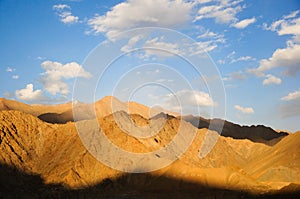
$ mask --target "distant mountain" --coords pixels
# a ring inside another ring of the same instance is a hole
[[[197,117],[189,115],[190,116],[186,116],[180,117],[184,120],[190,123],[197,128],[201,129],[205,128],[216,131],[220,134],[225,137],[231,137],[235,139],[248,139],[254,142],[258,142],[265,143],[274,144],[274,140],[273,142],[268,142],[275,139],[277,139],[276,143],[278,141],[283,137],[288,135],[288,133],[284,132],[277,132],[271,128],[261,125],[253,126],[255,125],[249,126],[243,126],[229,122],[225,120],[217,119],[206,119],[201,117]]]

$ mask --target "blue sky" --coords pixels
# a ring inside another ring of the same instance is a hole
[[[293,131],[299,130],[300,110],[300,2],[296,0],[281,1],[267,0],[262,1],[232,0],[205,0],[185,1],[157,0],[103,1],[97,0],[25,1],[1,0],[0,7],[1,48],[0,69],[0,96],[29,103],[62,103],[72,100],[72,94],[75,78],[79,82],[91,81],[95,76],[87,61],[97,50],[92,51],[97,45],[101,52],[106,49],[100,45],[107,41],[114,45],[114,34],[135,28],[158,27],[175,30],[193,39],[199,47],[209,54],[202,61],[208,61],[207,68],[216,67],[219,72],[218,81],[224,85],[226,115],[225,119],[242,124],[263,124],[278,129]],[[100,83],[96,89],[94,98],[100,98],[111,93],[114,87],[109,85],[120,83],[115,95],[123,100],[128,100],[130,92],[124,92],[129,88],[140,90],[130,99],[152,106],[158,104],[175,110],[176,105],[168,89],[154,88],[150,85],[137,89],[141,83],[155,79],[166,87],[173,87],[175,95],[189,107],[182,112],[196,114],[192,107],[200,107],[204,116],[212,116],[207,113],[223,103],[214,96],[204,85],[213,83],[215,76],[202,76],[200,83],[195,81],[196,77],[189,75],[184,76],[193,84],[193,89],[187,89],[171,67],[183,74],[188,71],[189,66],[180,61],[177,56],[170,56],[144,51],[142,55],[133,53],[120,59],[118,64],[112,65],[109,74],[104,78],[106,85]],[[123,39],[123,48],[133,38],[137,38],[135,45],[166,48],[175,53],[183,52],[181,40],[170,39],[162,32],[154,37],[142,39],[134,36]],[[132,65],[145,64],[135,71]],[[119,51],[126,52],[120,45]],[[141,71],[149,71],[143,74],[140,79]],[[158,72],[151,76],[151,70]],[[119,71],[128,72],[125,76]],[[110,51],[105,53],[109,56]]]

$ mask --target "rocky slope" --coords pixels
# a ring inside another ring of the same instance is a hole
[[[178,128],[191,129],[197,133],[188,150],[174,163],[157,171],[143,174],[134,174],[124,173],[110,168],[95,159],[83,145],[78,135],[75,124],[71,122],[64,124],[53,124],[47,123],[37,118],[37,113],[41,113],[26,106],[26,112],[31,111],[30,114],[18,111],[4,110],[0,112],[0,197],[9,196],[18,198],[22,196],[37,198],[54,196],[59,198],[72,197],[99,197],[110,198],[114,195],[118,198],[199,198],[199,196],[215,198],[249,198],[261,196],[266,197],[296,197],[300,189],[300,155],[299,151],[300,143],[300,132],[285,136],[273,146],[254,142],[247,139],[243,140],[220,136],[215,146],[205,158],[198,156],[207,133],[217,136],[217,133],[203,128],[199,129],[195,128],[189,123],[171,116],[166,117],[166,122],[157,134],[148,138],[137,138],[132,136],[120,129],[115,120],[114,115],[109,115],[98,117],[98,121],[107,138],[124,150],[139,153],[144,153],[156,150],[166,146],[176,135]],[[140,126],[147,125],[152,121],[136,114],[130,116]],[[85,127],[88,132],[91,127],[89,120],[83,120],[76,123]],[[125,118],[130,115],[120,111],[121,116]],[[119,161],[113,157],[111,161]]]

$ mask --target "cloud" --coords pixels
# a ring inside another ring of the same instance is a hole
[[[287,34],[295,35],[299,35],[300,33],[300,18],[296,18],[296,17],[299,13],[299,9],[298,11],[295,11],[286,16],[283,16],[281,19],[274,22],[269,26],[267,24],[263,24],[263,28],[267,30],[276,31],[280,36],[283,35],[289,35]]]
[[[14,72],[16,69],[9,67],[7,67],[6,72]]]
[[[279,67],[284,67],[285,69],[285,74],[291,76],[295,75],[296,74],[300,71],[300,45],[296,44],[294,45],[289,45],[285,48],[275,50],[275,51],[270,58],[261,60],[258,68],[252,69],[251,68],[250,72],[255,74],[258,76],[263,76],[263,72],[266,71]]]
[[[247,114],[253,114],[254,112],[253,108],[249,107],[241,107],[240,105],[236,105],[233,107],[242,113]]]
[[[12,78],[15,79],[19,79],[19,75],[13,75]]]
[[[173,94],[169,94],[166,96],[167,100],[166,99],[167,105],[167,107],[170,107],[177,106],[177,98],[181,104],[181,106],[202,106],[206,107],[210,106],[214,106],[215,104],[211,97],[210,98],[209,94],[204,92],[192,90],[181,90]]]
[[[96,15],[92,18],[88,20],[88,25],[92,28],[92,32],[97,33],[105,33],[109,37],[113,36],[117,32],[128,29],[138,27],[149,27],[149,26],[173,28],[187,23],[190,18],[190,12],[192,8],[192,3],[186,2],[182,0],[170,1],[172,0],[146,0],[142,1],[138,0],[128,0],[128,1],[120,3],[111,8],[112,9],[103,15]]]
[[[290,93],[286,96],[282,97],[281,100],[286,101],[300,100],[300,89],[299,91],[295,91]]]
[[[268,74],[267,76],[266,74],[266,79],[264,79],[262,84],[265,85],[277,84],[278,85],[282,83],[282,80],[281,79],[270,74]]]
[[[264,76],[264,72],[278,67],[283,67],[285,75],[292,76],[296,75],[300,70],[300,55],[299,57],[300,51],[300,18],[294,18],[298,15],[299,11],[295,11],[287,15],[282,17],[281,19],[274,22],[269,26],[267,24],[263,24],[263,28],[266,30],[276,31],[279,36],[286,35],[291,35],[293,38],[288,39],[286,43],[286,48],[279,48],[275,50],[270,58],[266,59],[262,59],[258,67],[253,69],[250,69],[249,72],[254,74],[258,76]]]
[[[256,59],[254,57],[250,56],[243,56],[236,58],[235,57],[236,53],[237,52],[233,51],[227,55],[225,59],[221,60],[219,60],[221,61],[219,62],[223,64],[227,62],[232,63],[243,61],[255,61]]]
[[[195,0],[195,3],[198,4],[203,4],[208,3],[214,1],[212,0]]]
[[[121,47],[121,51],[125,52],[129,52],[135,49],[143,49],[144,53],[140,53],[139,58],[147,58],[154,55],[160,57],[170,57],[176,55],[195,55],[200,54],[214,50],[218,45],[218,43],[222,43],[226,41],[221,37],[212,40],[195,42],[192,46],[187,47],[185,42],[181,40],[171,41],[166,40],[169,38],[161,37],[156,37],[145,40],[144,35],[136,35],[128,40],[127,44]]]
[[[144,48],[146,48],[145,52],[147,57],[152,55],[165,56],[172,56],[180,53],[180,51],[178,49],[179,45],[175,43],[171,43],[160,41],[160,39],[159,38],[155,38],[153,39],[145,41]],[[146,49],[148,48],[153,48],[156,50]],[[166,49],[169,52],[165,52]],[[159,50],[160,49],[162,50]]]
[[[243,29],[250,25],[251,24],[256,22],[256,20],[254,16],[253,18],[247,19],[242,20],[232,25],[234,27],[239,29]]]
[[[71,12],[63,12],[61,15],[60,13],[61,21],[66,24],[70,24],[77,23],[79,18],[77,16],[73,16]]]
[[[45,90],[46,91],[55,96],[58,92],[59,93],[63,95],[68,95],[69,93],[69,88],[67,84],[63,81],[63,79],[67,79],[76,78],[80,77],[87,78],[91,77],[91,74],[83,69],[79,64],[75,62],[71,62],[64,65],[58,62],[46,61],[44,61],[41,65],[42,67],[45,71],[42,75],[40,79],[41,84],[42,83]]]
[[[54,5],[53,8],[55,10],[59,10],[70,9],[70,6],[69,6],[65,4],[56,4],[58,5]]]
[[[20,100],[28,101],[32,102],[37,101],[45,101],[49,100],[43,93],[41,89],[35,90],[33,88],[33,84],[27,84],[25,88],[24,89],[16,90],[15,92],[15,96]]]
[[[121,48],[121,51],[124,52],[128,52],[134,49],[134,47],[138,41],[139,41],[145,36],[141,35],[137,35],[129,39],[128,43]]]
[[[65,23],[66,24],[73,24],[78,22],[79,18],[79,17],[72,15],[71,8],[71,7],[65,4],[58,4],[53,6],[53,10],[55,10],[57,15],[60,17],[61,22]]]
[[[206,32],[198,36],[197,38],[202,38],[200,39],[205,38],[212,38],[219,37],[221,36],[211,31],[207,30],[206,31]]]
[[[298,11],[294,11],[289,14],[290,15],[283,16],[283,19],[287,19],[294,18],[297,16],[300,11],[300,10],[296,10]]]
[[[141,57],[141,58],[145,58],[150,56],[152,55],[156,55],[162,57],[167,57],[175,55],[180,53],[184,53],[178,50],[179,46],[179,44],[175,43],[166,42],[163,37],[160,38],[156,37],[155,38],[144,41],[142,48],[146,51],[145,52]],[[133,50],[139,46],[135,45],[144,37],[142,35],[138,35],[129,39],[128,43],[121,48],[121,51],[126,52]]]
[[[45,57],[39,56],[35,59],[40,60],[45,60],[47,58]]]
[[[216,5],[201,6],[194,21],[197,21],[206,18],[214,18],[216,23],[224,24],[235,23],[238,19],[236,18],[236,14],[243,10],[242,6],[238,5],[238,4],[243,1],[238,0],[234,1],[226,0],[228,1],[218,0]]]
[[[257,60],[256,59],[250,56],[242,56],[236,59],[232,58],[231,59],[231,63],[233,63],[241,61],[251,61],[249,60],[253,61]]]

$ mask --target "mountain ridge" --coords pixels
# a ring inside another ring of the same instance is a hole
[[[0,110],[18,110],[33,115],[46,122],[54,124],[63,124],[65,123],[89,119],[97,117],[104,117],[118,111],[122,111],[129,112],[131,114],[138,114],[145,118],[155,117],[155,115],[160,114],[161,110],[154,110],[144,105],[134,102],[122,102],[118,99],[112,96],[107,96],[91,104],[89,104],[78,102],[73,107],[71,102],[65,104],[51,105],[29,105],[17,101],[0,98]],[[190,115],[188,116],[179,116],[175,113],[164,110],[162,110],[163,113],[177,117],[186,121],[198,128],[209,128],[216,131],[220,134],[226,137],[231,137],[237,139],[248,139],[255,142],[259,142],[269,144],[277,143],[281,138],[288,135],[288,133],[282,131],[278,132],[269,127],[263,125],[253,126],[243,126],[221,119],[207,119]],[[92,111],[95,110],[95,114],[88,114],[84,111],[88,109]],[[74,109],[75,111],[76,118],[74,118]],[[221,127],[222,131],[219,130]]]

